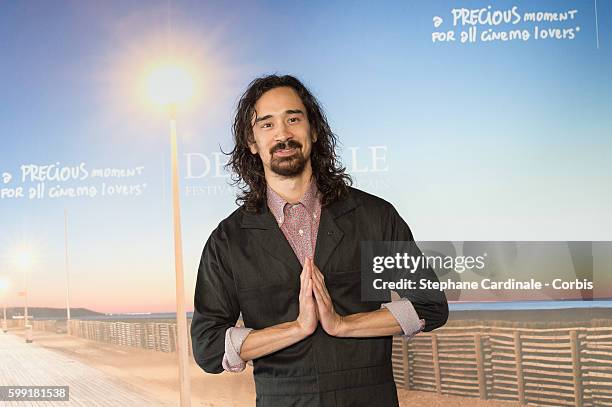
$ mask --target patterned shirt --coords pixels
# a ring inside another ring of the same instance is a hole
[[[286,201],[278,194],[268,186],[267,191],[267,201],[269,209],[277,221],[281,230],[291,246],[303,267],[305,257],[314,257],[315,248],[321,210],[320,198],[316,182],[311,182],[303,197],[295,204],[291,204]]]

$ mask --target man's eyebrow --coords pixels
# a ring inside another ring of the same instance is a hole
[[[300,114],[304,115],[304,112],[302,110],[298,109],[291,109],[284,112],[287,114]]]
[[[304,115],[304,112],[300,109],[290,109],[285,111],[285,114],[300,114]],[[255,118],[254,124],[271,118],[273,116],[271,115],[266,115],[264,116]]]

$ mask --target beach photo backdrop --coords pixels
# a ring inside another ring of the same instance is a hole
[[[6,2],[0,5],[0,79],[2,94],[0,113],[0,301],[9,308],[9,318],[22,315],[26,295],[37,332],[55,333],[57,327],[42,320],[65,320],[67,298],[73,311],[74,332],[86,347],[94,336],[120,338],[121,325],[95,329],[80,323],[80,317],[117,324],[137,318],[169,326],[143,326],[125,337],[157,338],[149,348],[173,350],[173,335],[176,307],[169,126],[167,112],[151,99],[151,77],[160,66],[173,62],[189,75],[191,98],[176,110],[186,310],[189,317],[202,247],[213,229],[236,208],[234,187],[224,166],[232,146],[231,126],[236,102],[251,80],[266,73],[291,74],[302,80],[321,102],[340,143],[339,156],[358,187],[392,203],[411,228],[417,242],[517,242],[516,248],[530,247],[523,242],[557,242],[565,268],[534,268],[534,277],[594,280],[593,289],[535,293],[531,297],[455,295],[451,307],[457,318],[462,311],[521,310],[558,309],[563,299],[570,323],[587,298],[605,310],[612,295],[609,243],[612,239],[612,80],[612,3],[608,1],[457,1],[311,2],[292,4],[273,1],[159,1],[51,2]],[[175,375],[175,360],[169,359],[164,366]],[[225,374],[214,379],[226,384],[235,379]],[[221,392],[209,400],[233,401]],[[25,334],[14,318],[14,335]],[[252,396],[254,390],[248,383],[240,388]],[[504,272],[513,277],[521,270],[507,268]],[[435,383],[425,391],[444,389]],[[528,305],[516,299],[540,301]],[[176,399],[174,387],[167,398]]]

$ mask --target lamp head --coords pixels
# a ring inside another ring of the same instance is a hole
[[[194,85],[193,80],[186,69],[178,65],[168,64],[164,64],[152,70],[148,77],[147,84],[148,95],[151,100],[158,104],[172,108],[179,104],[187,102],[193,95],[193,91]]]
[[[34,261],[32,256],[29,252],[25,251],[20,251],[15,254],[14,260],[14,264],[19,268],[23,270],[25,270],[29,269],[32,265]]]

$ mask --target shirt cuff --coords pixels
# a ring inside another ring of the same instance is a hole
[[[403,336],[409,339],[424,329],[425,323],[425,319],[420,319],[414,307],[410,301],[406,299],[402,299],[382,304],[382,307],[387,308],[395,318],[403,330]]]
[[[225,352],[223,356],[222,365],[224,370],[235,373],[243,371],[247,363],[240,358],[240,350],[244,341],[252,329],[251,328],[237,327],[231,327],[226,330],[225,339]]]

